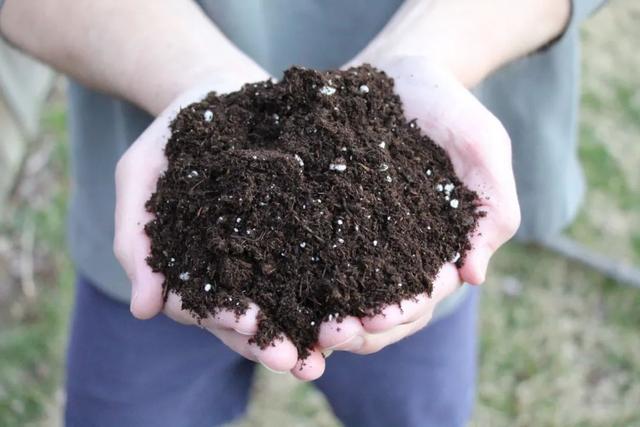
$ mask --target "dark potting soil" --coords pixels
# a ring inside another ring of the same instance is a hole
[[[478,197],[458,180],[446,152],[421,133],[415,121],[406,121],[399,97],[393,93],[393,79],[366,64],[346,71],[321,72],[292,67],[277,84],[270,81],[245,85],[240,91],[219,96],[211,92],[204,100],[183,108],[171,124],[171,135],[165,150],[169,164],[146,208],[156,216],[145,228],[153,243],[148,264],[165,276],[164,291],[180,294],[185,308],[201,318],[224,308],[243,314],[252,300],[262,309],[254,341],[263,348],[285,334],[296,346],[302,359],[317,340],[320,322],[349,315],[362,317],[421,293],[431,293],[434,276],[445,262],[454,261],[461,265],[470,246],[468,238],[482,213],[477,211]]]

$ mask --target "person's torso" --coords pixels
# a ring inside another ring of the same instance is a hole
[[[579,180],[573,146],[575,139],[575,114],[577,99],[577,66],[576,35],[574,30],[549,51],[516,62],[488,79],[477,92],[482,101],[503,120],[514,141],[514,156],[521,202],[524,207],[522,235],[533,236],[557,230],[572,217],[580,192],[571,190],[571,185]],[[203,10],[231,41],[277,78],[290,65],[302,65],[320,69],[337,68],[352,58],[381,30],[403,0],[250,0],[200,0]],[[72,81],[69,88],[70,131],[74,188],[69,217],[69,239],[72,256],[78,270],[108,294],[122,301],[129,300],[129,281],[111,252],[114,227],[113,217],[115,198],[114,171],[117,160],[152,120],[150,116],[129,103],[89,89]]]

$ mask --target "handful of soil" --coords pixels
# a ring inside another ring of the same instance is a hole
[[[279,83],[269,81],[245,85],[240,91],[224,95],[209,94],[205,99],[182,109],[170,126],[172,133],[165,150],[169,167],[157,183],[157,189],[145,206],[156,218],[145,226],[152,243],[148,265],[165,276],[164,291],[180,294],[184,308],[201,318],[225,308],[243,314],[252,300],[262,309],[254,341],[263,348],[284,334],[296,345],[301,359],[307,358],[323,320],[380,313],[384,307],[432,290],[434,277],[444,263],[453,261],[461,265],[470,246],[468,238],[479,218],[477,195],[460,183],[444,150],[421,133],[415,122],[405,120],[400,99],[393,91],[393,81],[385,73],[365,65],[344,71],[320,72],[296,67],[289,69]]]

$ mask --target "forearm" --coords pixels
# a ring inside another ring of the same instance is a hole
[[[190,0],[140,0],[122,1],[96,0],[79,2],[74,0],[7,0],[0,14],[0,30],[11,42],[32,55],[89,86],[127,99],[153,114],[159,113],[176,96],[197,81],[213,77],[224,70],[241,73],[248,80],[266,79],[266,74],[252,61],[229,42],[203,14],[196,4]]]
[[[380,63],[390,57],[403,55],[428,56],[448,69],[468,87],[475,85],[502,65],[536,50],[561,34],[569,18],[570,12],[570,0],[491,0],[487,1],[467,0],[407,0],[383,30],[358,56],[354,61]]]

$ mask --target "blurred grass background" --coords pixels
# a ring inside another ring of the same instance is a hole
[[[472,426],[640,426],[640,291],[625,287],[543,249],[511,243],[495,259],[489,281],[483,287],[478,402]],[[43,119],[44,135],[32,149],[12,198],[0,211],[0,426],[58,426],[63,397],[61,383],[68,314],[72,303],[73,271],[64,250],[65,203],[69,193],[64,97],[58,90],[49,102]],[[616,0],[583,27],[583,91],[579,149],[589,185],[585,205],[568,234],[592,248],[620,260],[640,265],[640,56],[640,3],[633,0]],[[321,395],[309,385],[261,371],[254,388],[254,399],[246,419],[236,426],[338,426]],[[32,266],[36,293],[31,295],[24,265]]]

